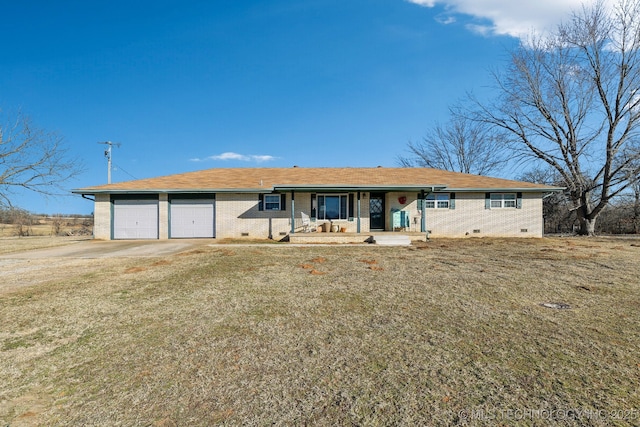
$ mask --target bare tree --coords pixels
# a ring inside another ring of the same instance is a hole
[[[640,176],[637,172],[640,168],[640,160],[635,162],[627,169],[630,173],[627,178],[630,183],[630,191],[625,196],[631,208],[630,220],[632,227],[631,233],[638,234],[640,233]]]
[[[640,180],[636,180],[633,185],[633,195],[634,193],[633,202],[633,213],[632,217],[633,231],[636,234],[640,233]]]
[[[567,195],[561,192],[555,192],[547,194],[543,198],[543,207],[544,233],[573,233],[576,216],[575,210],[572,209],[572,204]],[[549,167],[537,167],[529,170],[520,175],[517,179],[521,181],[543,184],[555,187],[561,187],[563,184],[563,179],[555,170]]]
[[[20,189],[27,189],[45,195],[56,195],[62,189],[61,184],[82,172],[78,161],[69,157],[61,137],[53,133],[46,132],[33,126],[29,118],[19,112],[14,116],[6,115],[0,125],[0,206],[11,206],[11,195],[13,191]]]
[[[640,122],[640,0],[621,0],[610,10],[601,2],[575,12],[569,22],[560,25],[554,33],[544,36],[532,36],[528,44],[523,44],[512,53],[510,64],[505,73],[494,73],[497,85],[498,101],[494,103],[478,103],[481,111],[479,119],[486,123],[494,125],[506,132],[512,145],[524,159],[533,158],[548,165],[561,176],[580,224],[579,234],[593,235],[597,217],[610,200],[632,184],[628,178],[630,174],[638,174],[637,170],[631,171],[640,155],[638,133]]]
[[[474,121],[459,113],[461,108],[452,109],[452,118],[444,125],[437,123],[423,140],[417,143],[409,142],[408,146],[410,157],[399,157],[399,163],[405,167],[427,167],[459,172],[483,175],[490,174],[503,167],[508,159],[506,155],[505,146],[499,134],[493,131],[485,123]]]

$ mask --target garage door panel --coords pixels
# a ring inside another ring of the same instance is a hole
[[[171,200],[171,238],[214,238],[214,201],[210,199],[202,200]]]
[[[155,200],[114,200],[114,239],[158,239],[158,202]]]

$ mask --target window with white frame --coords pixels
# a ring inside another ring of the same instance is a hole
[[[319,194],[316,196],[317,204],[317,220],[347,220],[349,217],[348,206],[349,204],[348,199],[348,195],[344,194]]]
[[[491,193],[490,198],[490,208],[516,208],[516,193]]]
[[[445,209],[449,209],[450,197],[449,193],[432,193],[427,195],[425,201],[425,207],[428,208]]]
[[[273,195],[267,194],[268,195],[264,195],[264,210],[281,210],[281,196],[278,194]]]

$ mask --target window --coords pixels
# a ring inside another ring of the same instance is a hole
[[[432,193],[427,195],[425,201],[425,207],[428,208],[449,209],[450,198],[448,193]]]
[[[265,195],[264,200],[265,211],[266,210],[280,210],[280,195]]]
[[[334,195],[319,195],[316,196],[317,202],[317,219],[322,220],[345,220],[349,218],[348,205],[349,207],[348,197],[346,194]]]
[[[282,211],[286,210],[286,198],[285,194],[259,194],[259,199],[258,210],[263,211]]]
[[[490,193],[490,208],[516,208],[516,193]]]

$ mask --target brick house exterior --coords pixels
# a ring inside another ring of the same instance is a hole
[[[399,231],[429,233],[433,237],[494,236],[504,237],[541,237],[543,233],[542,200],[544,195],[562,189],[537,184],[423,168],[294,168],[277,168],[214,169],[77,189],[74,193],[94,197],[94,237],[100,239],[121,239],[136,238],[165,239],[185,237],[210,238],[266,238],[281,239],[303,231],[302,212],[311,217],[315,229],[328,231],[331,225],[346,233],[365,234],[375,231]]]

